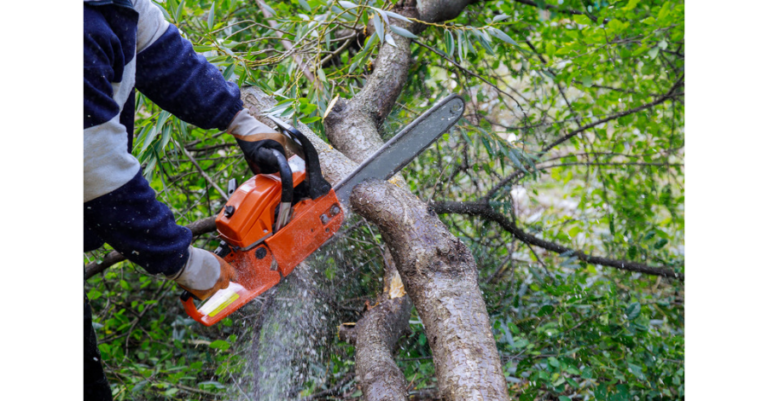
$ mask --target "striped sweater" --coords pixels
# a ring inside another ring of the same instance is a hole
[[[155,199],[155,194],[141,174],[139,162],[131,153],[136,88],[161,107],[187,122],[206,129],[215,128],[224,130],[243,107],[238,86],[225,80],[219,70],[193,51],[191,43],[181,37],[177,28],[165,20],[161,10],[149,0],[84,0],[84,207],[85,251],[94,250],[106,242],[151,274],[164,273],[167,277],[176,274],[189,259],[191,232],[184,227],[176,225],[171,210]]]

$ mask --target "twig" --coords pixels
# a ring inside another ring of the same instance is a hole
[[[208,175],[205,171],[198,163],[192,155],[188,152],[184,146],[181,146],[174,138],[174,142],[177,146],[193,164],[195,166],[206,181],[217,190],[224,199],[228,199],[226,192],[221,189]]]
[[[318,393],[302,398],[301,401],[308,401],[324,397],[336,395],[340,392],[341,388],[343,387],[353,380],[355,375],[354,371],[351,371],[338,383],[333,387],[327,390],[322,391]]]
[[[518,101],[518,100],[508,93],[500,89],[500,88],[481,76],[463,67],[459,64],[450,58],[444,57],[435,49],[430,46],[423,43],[413,38],[412,41],[423,47],[427,48],[436,54],[440,56],[451,63],[465,73],[481,80],[495,89],[500,93],[505,95],[514,101],[521,110],[523,109],[521,104]],[[525,98],[521,96],[522,100],[526,100]]]
[[[256,3],[259,8],[264,16],[267,20],[271,28],[276,31],[276,36],[281,37],[283,32],[277,29],[277,23],[271,14],[266,8],[261,0],[257,0]],[[302,56],[298,54],[294,54],[293,57],[296,62],[301,70],[310,82],[315,82],[316,80],[314,74],[310,70],[304,62]],[[293,49],[293,45],[289,42],[287,40],[281,39],[281,44],[289,51]]]

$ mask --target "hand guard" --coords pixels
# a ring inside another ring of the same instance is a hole
[[[286,141],[285,136],[277,132],[259,121],[249,114],[247,110],[243,110],[235,116],[227,131],[235,137],[239,146],[244,154],[245,158],[254,174],[271,174],[279,171],[279,166],[272,150],[276,150],[286,156],[285,146],[291,144]],[[295,152],[295,149],[291,148]]]

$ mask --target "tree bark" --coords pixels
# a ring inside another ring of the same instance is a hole
[[[352,207],[381,228],[386,243],[394,258],[404,285],[423,321],[434,356],[440,395],[447,400],[483,399],[488,400],[508,400],[506,384],[486,308],[478,285],[477,270],[473,257],[464,244],[452,235],[438,219],[427,212],[427,206],[411,193],[387,183],[361,185],[352,193]],[[382,41],[373,73],[368,76],[364,88],[350,100],[340,99],[325,118],[326,136],[344,155],[324,143],[301,123],[298,128],[308,136],[318,150],[324,175],[332,184],[345,176],[383,144],[380,131],[381,124],[390,112],[407,81],[410,62],[410,39],[392,33],[396,47]],[[364,387],[400,397],[404,391],[404,381],[394,379],[393,360],[383,352],[393,335],[361,335],[359,327],[355,329],[356,347],[372,351],[356,355],[356,363],[361,365],[358,376]],[[394,11],[427,22],[437,22],[458,16],[463,9],[475,1],[424,0],[420,1],[406,0],[397,4]],[[256,90],[247,90],[242,96],[255,115],[276,103]],[[396,313],[380,306],[365,325],[382,328]],[[424,27],[391,18],[390,22],[413,32],[420,32]],[[378,366],[393,375],[368,373]],[[374,397],[374,391],[366,391],[366,397]],[[367,357],[380,362],[369,365]],[[386,318],[374,317],[386,312]]]
[[[409,330],[409,320],[412,304],[410,298],[406,295],[397,298],[387,299],[367,312],[361,320],[356,323],[355,330],[356,342],[355,369],[358,382],[362,387],[364,398],[368,401],[382,401],[407,400],[406,383],[404,375],[397,366],[393,358],[396,345],[401,336]]]
[[[485,304],[479,291],[477,269],[474,259],[466,246],[448,231],[446,227],[434,214],[430,214],[425,204],[406,190],[382,181],[374,181],[357,185],[351,196],[353,210],[378,226],[402,276],[406,291],[412,299],[423,322],[434,360],[441,397],[446,400],[508,400],[505,380]],[[361,336],[357,332],[359,345]]]

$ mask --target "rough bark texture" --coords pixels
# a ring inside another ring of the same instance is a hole
[[[376,401],[407,400],[406,383],[404,375],[397,366],[392,356],[399,338],[409,330],[409,320],[412,303],[407,295],[402,297],[386,300],[367,312],[361,320],[357,322],[355,330],[357,339],[355,359],[356,363],[355,368],[357,379],[362,387],[364,397],[368,401]]]
[[[365,186],[361,185],[353,192],[352,205],[367,219],[378,225],[394,258],[403,283],[423,321],[434,356],[440,395],[447,400],[508,400],[506,385],[487,312],[477,281],[477,269],[473,258],[466,247],[434,216],[428,214],[426,205],[413,195],[395,186],[381,182]],[[381,124],[391,111],[407,80],[411,60],[410,39],[394,34],[395,46],[382,42],[372,73],[366,79],[366,86],[350,100],[339,99],[325,119],[326,136],[344,155],[322,142],[303,125],[298,126],[311,140],[318,150],[324,174],[331,184],[338,181],[383,144],[380,130]],[[399,321],[397,310],[382,304],[368,312],[355,329],[357,376],[363,386],[366,399],[404,399],[405,385],[388,349],[390,341],[398,341],[390,322]],[[426,22],[438,22],[454,18],[473,0],[458,1],[438,0],[405,0],[396,5],[394,12]],[[248,90],[243,95],[245,102],[256,114],[273,106],[276,102],[255,90]],[[390,22],[416,33],[424,27],[391,18]],[[381,394],[390,394],[392,398],[376,398]],[[371,333],[361,334],[369,328]]]
[[[479,290],[476,264],[467,247],[449,232],[445,226],[434,214],[430,214],[425,204],[405,190],[381,181],[360,184],[353,190],[351,200],[353,210],[377,225],[396,262],[407,292],[412,299],[424,324],[436,368],[441,398],[448,400],[508,400],[505,381],[485,305]],[[358,331],[358,345],[361,337]]]

